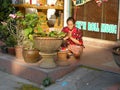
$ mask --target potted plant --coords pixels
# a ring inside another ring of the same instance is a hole
[[[53,58],[58,54],[56,53],[59,48],[61,45],[62,41],[62,37],[66,36],[64,35],[66,34],[60,31],[61,30],[54,29],[50,29],[47,27],[46,16],[44,14],[40,14],[39,16],[39,20],[41,20],[37,23],[39,24],[35,27],[34,34],[34,39],[35,47],[40,50],[40,53],[42,57],[41,64],[40,62],[40,67],[45,68],[52,68],[56,67],[56,65]]]
[[[6,38],[8,39],[5,41],[6,47],[7,45],[8,54],[13,55],[15,55],[15,50],[14,46],[16,45],[16,41],[12,35],[8,35],[10,36]]]
[[[9,14],[9,15],[6,21],[2,22],[3,26],[6,26],[7,30],[7,31],[9,34],[8,38],[9,36],[12,37],[15,41],[16,42],[15,49],[16,57],[18,58],[22,58],[22,44],[24,39],[23,28],[23,23],[22,25],[24,18],[24,17],[22,13],[18,11],[17,13],[13,14]]]
[[[24,16],[19,10],[18,12],[17,12],[14,14],[10,14],[7,20],[5,21],[7,22],[3,22],[3,25],[8,27],[7,28],[7,29],[12,37],[13,37],[16,42],[15,48],[16,52],[16,57],[19,58],[23,58],[22,51],[23,53],[23,41],[31,37],[29,36],[32,36],[34,27],[35,27],[35,24],[37,24],[37,20],[38,20],[37,14],[33,13],[34,14],[29,14],[29,13]]]
[[[14,11],[14,9],[11,5],[10,6],[11,2],[10,0],[0,0],[1,5],[0,6],[0,22],[2,22],[6,21],[6,20],[10,13]],[[2,23],[0,23],[0,41],[3,43],[1,47],[1,51],[4,53],[7,53],[7,46],[4,44],[6,44],[5,41],[7,41],[7,37],[9,37],[10,33],[8,31],[6,26],[2,25]]]
[[[38,22],[38,15],[36,13],[28,14],[30,13],[26,14],[23,22],[24,30],[23,31],[24,35],[23,48],[23,57],[25,61],[25,62],[30,63],[34,63],[39,61],[40,59],[39,50],[34,47],[34,43],[33,39],[34,29],[36,26]]]
[[[0,22],[0,41],[2,44],[0,46],[1,46],[0,49],[1,47],[1,52],[4,53],[8,53],[7,47],[5,43],[6,40],[7,42],[7,37],[9,36],[9,32],[7,31],[6,26],[3,26]]]
[[[24,48],[23,49],[23,57],[25,62],[30,63],[35,63],[39,61],[40,59],[39,50],[35,48],[34,49],[34,44],[33,40],[29,39],[26,39],[23,44]]]

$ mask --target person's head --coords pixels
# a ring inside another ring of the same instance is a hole
[[[74,27],[75,23],[75,21],[73,17],[69,17],[67,20],[67,25],[69,29],[72,29]]]

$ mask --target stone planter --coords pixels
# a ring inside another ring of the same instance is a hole
[[[62,43],[62,39],[58,38],[46,37],[38,37],[36,36],[34,37],[35,47],[40,50],[40,54],[42,57],[42,59],[40,63],[40,67],[45,68],[52,68],[56,67],[56,65],[54,61],[54,57],[56,57],[57,53],[57,51],[60,47]]]

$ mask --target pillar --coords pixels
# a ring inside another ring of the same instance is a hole
[[[119,4],[118,2],[119,7],[118,11],[119,9],[118,13],[119,11],[118,16],[118,29],[117,36],[117,40],[120,40],[120,0],[118,0]]]
[[[67,18],[71,16],[71,6],[72,0],[64,0],[64,26],[68,25],[66,23]]]

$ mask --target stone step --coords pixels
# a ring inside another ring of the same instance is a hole
[[[54,81],[60,78],[76,69],[79,66],[77,65],[71,65],[62,67],[58,66],[56,68],[48,69],[44,69],[39,67],[39,63],[29,64],[31,63],[25,63],[24,60],[17,59],[13,56],[5,54],[0,53],[0,70],[4,71],[5,72],[9,73],[22,78],[26,79],[38,84],[41,84],[44,78],[45,79],[47,77],[49,77]]]

